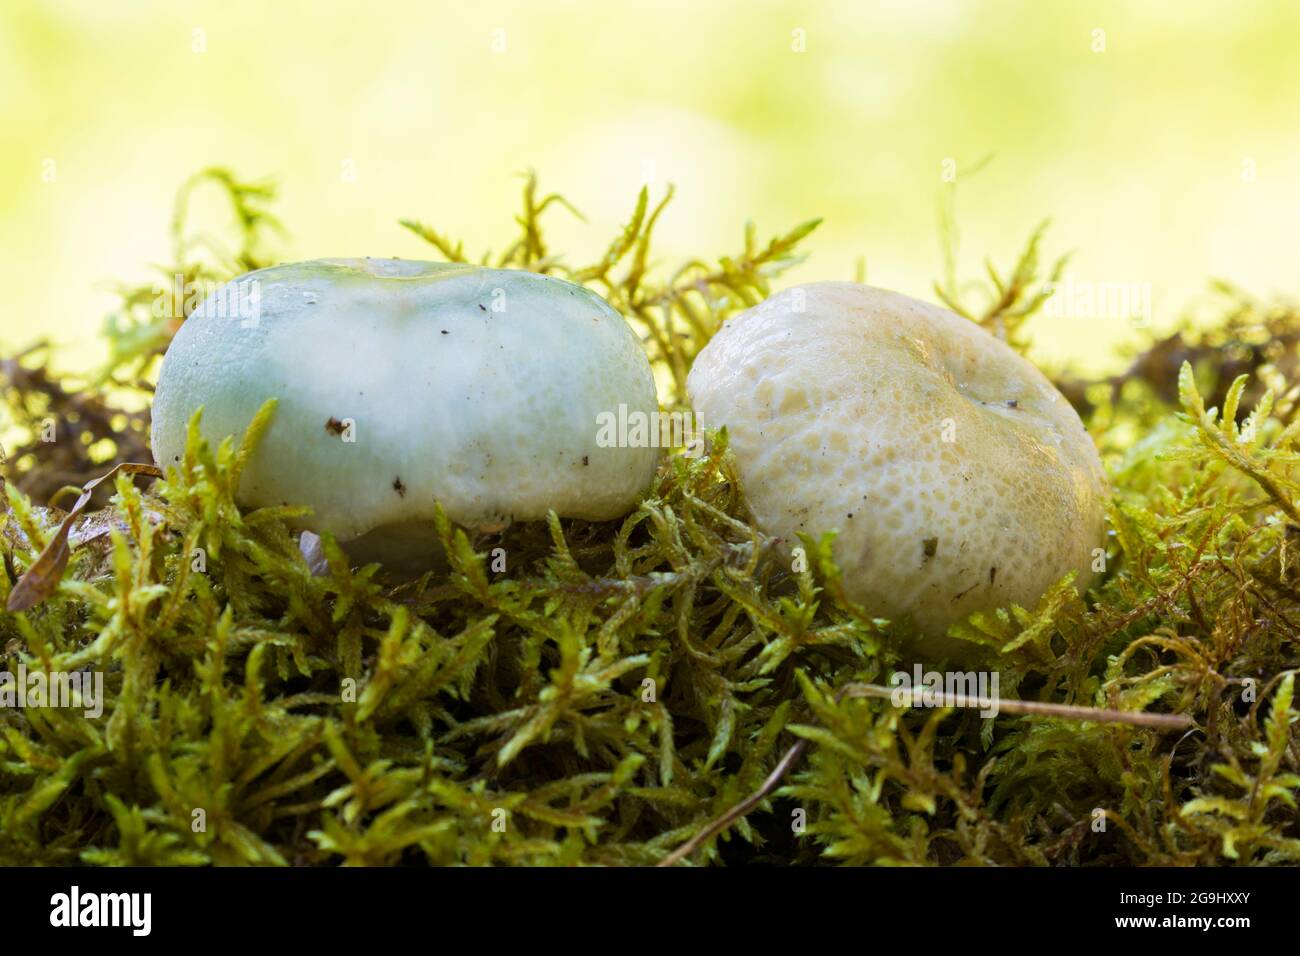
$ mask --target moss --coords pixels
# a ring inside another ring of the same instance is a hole
[[[43,601],[0,617],[3,668],[103,674],[103,717],[68,708],[0,708],[0,862],[69,864],[651,864],[683,858],[694,863],[1270,864],[1300,862],[1295,687],[1300,609],[1296,398],[1286,356],[1275,354],[1238,379],[1241,337],[1185,336],[1186,365],[1175,389],[1155,374],[1073,384],[1115,486],[1104,576],[1085,600],[1064,580],[1035,606],[977,615],[952,631],[1023,706],[984,720],[973,707],[900,708],[877,692],[902,661],[904,623],[872,620],[842,594],[827,539],[803,541],[791,566],[750,522],[722,431],[700,457],[668,456],[650,497],[622,522],[547,521],[475,538],[441,518],[436,525],[449,568],[413,582],[387,580],[379,567],[350,568],[333,540],[320,542],[326,569],[315,574],[287,525],[293,506],[241,512],[231,491],[274,407],[266,406],[240,446],[206,447],[194,425],[183,462],[150,486],[127,470],[115,476],[113,503],[74,522],[67,562]],[[741,253],[660,275],[649,267],[651,229],[664,208],[642,194],[630,222],[598,264],[570,268],[548,247],[540,219],[559,197],[540,198],[528,179],[520,237],[491,262],[574,278],[608,298],[636,324],[679,405],[691,359],[727,316],[761,298],[815,222],[764,245],[748,229]],[[112,411],[120,388],[147,377],[170,332],[136,288],[110,326],[113,365],[66,399]],[[26,494],[53,465],[36,441],[4,490],[5,600],[65,517]],[[227,187],[238,215],[240,250],[223,263],[198,264],[179,203],[176,271],[222,277],[265,264],[267,191],[215,170],[201,179]],[[1019,330],[1037,300],[1036,236],[1027,255],[990,289],[991,308],[962,310],[999,335]],[[28,360],[7,366],[7,396],[19,428],[34,428],[56,383]],[[111,452],[60,459],[60,485],[81,484],[141,450],[125,417]],[[1239,333],[1263,322],[1300,329],[1300,317],[1280,305],[1244,307],[1234,292],[1222,322]],[[464,260],[460,246],[411,221],[446,259]]]

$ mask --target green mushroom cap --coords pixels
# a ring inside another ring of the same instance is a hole
[[[592,291],[559,279],[523,271],[387,259],[325,259],[268,268],[241,277],[215,291],[181,327],[165,355],[153,404],[152,448],[162,468],[181,462],[189,419],[202,406],[201,432],[209,442],[240,435],[265,401],[279,400],[272,422],[240,479],[239,503],[252,507],[292,503],[313,508],[300,526],[357,544],[369,559],[428,546],[428,531],[438,501],[452,520],[478,531],[498,530],[513,521],[542,519],[552,508],[561,516],[606,521],[630,512],[653,479],[659,450],[652,447],[610,447],[599,439],[598,419],[624,406],[651,416],[659,411],[653,374],[639,341],[622,316]]]

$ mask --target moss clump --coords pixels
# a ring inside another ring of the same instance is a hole
[[[549,521],[479,538],[439,521],[450,570],[412,582],[388,581],[379,567],[351,568],[332,540],[321,542],[328,571],[314,574],[285,523],[290,507],[243,512],[232,501],[240,469],[275,409],[268,404],[241,445],[204,446],[195,427],[182,465],[150,486],[119,473],[111,505],[74,522],[69,560],[48,597],[26,611],[0,614],[2,669],[104,675],[103,717],[53,707],[0,708],[0,862],[71,864],[659,864],[687,840],[691,863],[1271,864],[1300,862],[1299,759],[1293,691],[1300,617],[1299,390],[1289,383],[1292,346],[1273,356],[1247,335],[1262,323],[1300,330],[1300,314],[1234,296],[1225,312],[1226,341],[1185,329],[1156,347],[1190,360],[1175,385],[1141,373],[1094,383],[1064,378],[1105,456],[1115,491],[1104,577],[1085,600],[1064,581],[1036,606],[978,615],[954,629],[1011,696],[1048,711],[983,718],[973,708],[903,709],[869,694],[900,666],[900,623],[869,619],[841,594],[828,540],[804,541],[804,560],[790,567],[750,522],[721,432],[703,457],[668,457],[651,496],[623,522]],[[663,209],[641,196],[631,221],[596,265],[571,269],[548,248],[539,218],[559,197],[539,198],[528,180],[520,238],[491,263],[550,272],[590,285],[633,320],[680,405],[689,362],[727,316],[761,298],[814,222],[762,246],[749,229],[742,253],[659,277],[649,266],[651,230]],[[70,392],[28,361],[5,365],[6,398],[26,438],[67,399],[115,411],[93,441],[60,451],[58,485],[79,484],[140,453],[138,421],[116,406],[121,387],[143,384],[177,319],[151,314],[145,289],[128,289],[110,329],[114,358],[103,376]],[[32,440],[12,462],[4,493],[2,597],[7,599],[64,517],[23,490],[41,488],[54,453]],[[229,190],[240,227],[239,252],[202,264],[178,206],[175,273],[223,278],[265,262],[268,191],[213,170],[201,178]],[[1037,301],[1036,239],[982,307],[962,310],[997,334],[1018,334]],[[424,225],[407,223],[451,261],[464,261],[463,249]],[[1049,705],[1106,709],[1109,722],[1078,720]],[[1185,717],[1188,731],[1140,723],[1155,714]],[[1272,387],[1243,413],[1253,382]],[[1253,356],[1251,380],[1233,376]]]

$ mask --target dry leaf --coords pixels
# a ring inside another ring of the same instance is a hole
[[[126,462],[118,464],[106,474],[87,483],[77,501],[65,516],[54,536],[49,540],[39,556],[18,581],[11,592],[7,604],[7,611],[16,612],[30,609],[48,598],[57,587],[71,554],[69,539],[73,525],[91,498],[96,487],[120,472],[128,474],[142,474],[157,478],[162,476],[161,470],[152,465]]]

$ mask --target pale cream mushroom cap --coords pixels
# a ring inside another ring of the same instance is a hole
[[[1093,578],[1094,549],[1104,545],[1104,477],[1097,451],[1076,412],[1036,367],[976,325],[944,309],[895,293],[854,283],[826,282],[789,289],[728,321],[697,357],[687,384],[701,426],[726,426],[743,486],[759,526],[793,549],[797,533],[839,532],[833,549],[848,593],[879,617],[910,617],[923,634],[936,636],[974,611],[1016,603],[1031,609],[1046,590],[1070,570],[1082,592]]]
[[[182,460],[189,417],[202,405],[201,431],[211,441],[241,434],[264,401],[279,399],[270,427],[243,475],[238,498],[246,505],[308,504],[314,512],[301,526],[355,541],[366,560],[428,549],[436,500],[454,521],[479,530],[496,530],[515,520],[542,519],[550,508],[562,516],[599,520],[617,518],[632,509],[654,479],[658,449],[605,446],[598,439],[598,415],[615,412],[621,403],[652,416],[659,410],[653,376],[640,342],[622,317],[597,295],[577,285],[528,272],[398,260],[313,260],[266,269],[234,280],[258,291],[257,309],[235,314],[236,297],[218,291],[179,329],[164,358],[153,407],[152,442],[155,458],[165,468]]]

